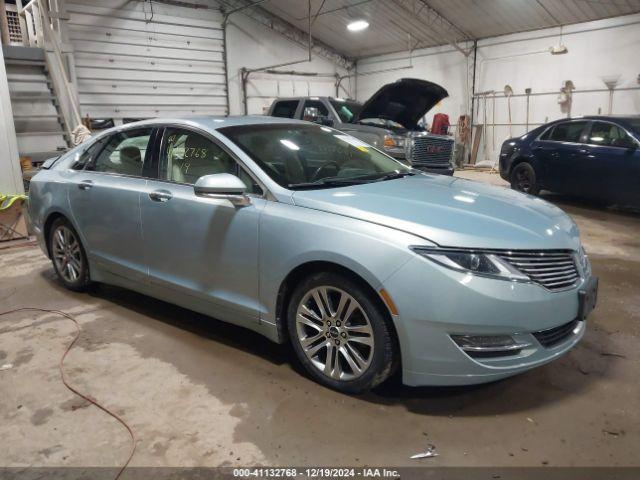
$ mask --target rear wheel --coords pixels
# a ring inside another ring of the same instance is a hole
[[[539,191],[539,187],[537,183],[536,173],[532,165],[526,162],[523,162],[516,165],[512,171],[511,176],[511,188],[515,190],[533,195],[537,195]]]
[[[89,269],[85,253],[77,233],[70,223],[62,217],[55,220],[51,228],[49,239],[49,249],[53,265],[57,275],[66,288],[76,291],[82,291],[90,284]]]
[[[306,279],[294,291],[288,306],[288,326],[293,347],[300,361],[311,376],[322,384],[343,392],[356,393],[368,390],[382,382],[392,373],[395,355],[392,331],[379,305],[370,297],[370,293],[356,282],[337,274],[325,272],[314,275]]]

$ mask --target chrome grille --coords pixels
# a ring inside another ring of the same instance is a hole
[[[576,265],[573,251],[515,251],[506,253],[499,253],[498,256],[526,275],[533,281],[552,291],[561,290],[573,286],[580,278]]]
[[[453,140],[445,138],[433,136],[414,137],[411,144],[410,160],[412,164],[416,166],[426,166],[438,168],[448,168],[451,164],[451,158],[454,144]]]

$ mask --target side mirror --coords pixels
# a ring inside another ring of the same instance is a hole
[[[303,113],[303,120],[312,122],[316,122],[318,120],[319,114],[319,109],[315,107],[305,107]]]
[[[333,127],[334,125],[334,120],[331,118],[327,116],[323,116],[318,118],[318,123],[324,126]]]
[[[246,206],[250,204],[251,200],[246,194],[247,187],[237,176],[226,173],[206,175],[199,178],[194,185],[194,192],[196,196],[218,199],[226,199],[236,206]]]

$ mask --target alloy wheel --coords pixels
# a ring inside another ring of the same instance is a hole
[[[67,282],[72,283],[76,282],[80,276],[83,269],[83,259],[79,242],[74,233],[68,227],[61,225],[53,232],[52,253],[56,267],[59,273]]]
[[[345,381],[357,378],[364,374],[373,359],[374,349],[374,338],[373,329],[370,321],[360,304],[353,297],[343,290],[328,286],[321,286],[312,289],[304,295],[298,306],[296,316],[296,330],[297,338],[306,356],[318,370],[331,379]]]

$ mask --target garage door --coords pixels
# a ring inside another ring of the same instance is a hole
[[[124,118],[145,118],[161,116],[178,116],[204,114],[223,115],[227,113],[223,52],[222,16],[218,10],[131,0],[127,2],[120,0],[85,0],[66,3],[69,16],[69,36],[75,51],[75,66],[79,98],[83,115],[89,114],[93,118],[115,118],[117,123]]]

